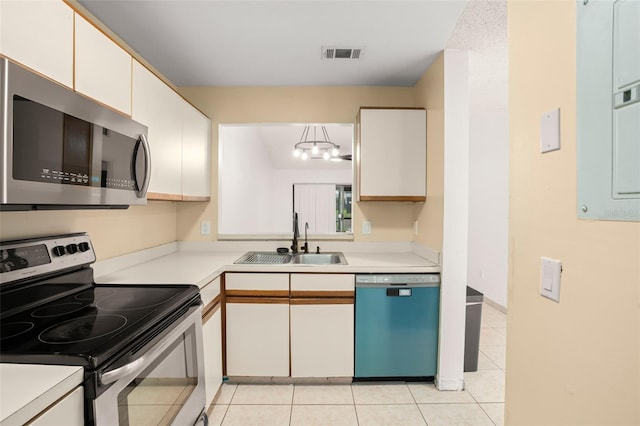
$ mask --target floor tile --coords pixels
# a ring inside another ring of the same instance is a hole
[[[481,351],[479,351],[478,358],[478,370],[496,370],[501,368],[496,365],[496,364]]]
[[[358,425],[363,426],[409,426],[418,425],[422,426],[427,425],[417,405],[413,404],[406,405],[356,405],[356,409],[358,420]]]
[[[465,387],[475,400],[480,403],[491,402],[504,402],[505,373],[501,370],[482,370],[476,372],[468,373],[464,373]]]
[[[406,384],[385,384],[381,385],[371,384],[353,384],[352,388],[355,404],[399,404],[416,403]]]
[[[493,422],[481,408],[478,404],[473,403],[471,404],[420,404],[419,408],[429,426],[443,426],[458,425],[481,426],[493,426]]]
[[[331,404],[335,405],[340,404],[354,404],[353,394],[350,385],[297,385],[294,387],[293,404]]]
[[[207,413],[209,420],[209,426],[220,426],[223,420],[229,406],[227,405],[221,405],[215,404],[217,405],[211,405],[208,410]]]
[[[492,328],[482,328],[480,335],[480,345],[485,346],[483,345],[493,346],[502,345],[506,345],[506,335],[497,331],[496,329]]]
[[[231,401],[231,405],[244,404],[292,404],[294,385],[247,385],[239,384],[236,390]]]
[[[230,404],[232,398],[237,388],[237,384],[231,384],[225,383],[221,386],[219,395],[217,400],[215,400],[215,404],[226,405]]]
[[[322,426],[326,425],[345,426],[358,426],[358,422],[354,405],[295,405],[292,407],[291,420],[291,426]]]
[[[288,426],[290,422],[291,405],[230,405],[221,426]]]
[[[129,408],[127,413],[119,412],[120,424],[125,424],[145,426],[150,425],[157,425],[161,423],[162,419],[171,408],[171,405],[136,405],[136,406],[127,407]]]
[[[496,426],[504,426],[504,403],[484,403],[479,405],[485,412],[489,416]]]
[[[484,317],[483,315],[482,321],[486,323],[491,327],[506,327],[506,324],[507,320],[505,315],[496,315],[494,316],[490,316]]]
[[[492,346],[486,346],[480,345],[480,352],[482,353],[498,367],[502,370],[504,370],[506,366],[506,345]]]
[[[465,391],[439,391],[433,384],[407,384],[414,398],[416,403],[475,403],[475,400]]]

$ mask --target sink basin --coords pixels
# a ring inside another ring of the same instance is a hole
[[[283,254],[275,252],[248,252],[233,263],[238,264],[285,264],[290,263],[292,258],[291,254]]]
[[[339,264],[346,265],[347,263],[346,259],[342,252],[328,252],[324,253],[294,254],[292,258],[292,264],[311,264],[318,265],[335,264]]]

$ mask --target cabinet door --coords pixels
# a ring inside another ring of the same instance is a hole
[[[36,1],[0,1],[0,53],[70,88],[73,88],[73,23],[74,11],[61,0],[40,0]]]
[[[134,61],[133,69],[132,98],[132,118],[148,127],[148,138],[150,146],[152,163],[148,199],[157,199],[180,200],[182,189],[182,159],[181,112],[180,105],[183,101],[175,92],[138,62]]]
[[[226,303],[226,326],[227,376],[249,376],[284,377],[289,376],[289,305],[272,303]]]
[[[36,426],[57,426],[61,425],[70,426],[84,426],[84,393],[82,387],[79,387],[45,411],[30,424]]]
[[[357,162],[358,196],[360,201],[424,201],[426,197],[426,109],[371,109],[361,108],[359,115],[357,134],[357,148],[360,154]]]
[[[191,199],[197,200],[202,197],[210,197],[210,151],[209,147],[210,143],[210,120],[195,108],[185,101],[182,101],[182,107],[183,111],[182,120],[182,190],[183,200],[189,201]]]
[[[132,71],[132,60],[130,55],[77,13],[75,19],[75,90],[128,115],[131,115],[131,93]]]
[[[291,377],[352,377],[354,373],[354,304],[324,304],[310,305],[304,304],[296,305],[293,300],[290,307],[291,321]],[[328,298],[324,303],[331,303]]]
[[[206,400],[207,407],[211,404],[218,390],[222,383],[222,352],[221,319],[221,310],[217,309],[213,314],[204,320],[203,329],[204,362],[205,374]]]

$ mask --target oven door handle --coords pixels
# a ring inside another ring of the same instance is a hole
[[[128,375],[136,371],[145,364],[146,360],[144,356],[143,356],[123,366],[118,368],[101,374],[100,378],[100,382],[105,385],[115,382]]]

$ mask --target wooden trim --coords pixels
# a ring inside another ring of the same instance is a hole
[[[289,297],[279,297],[228,297],[227,295],[225,304],[234,303],[259,304],[289,304]]]
[[[358,109],[361,110],[365,109],[372,110],[425,110],[426,112],[426,108],[422,107],[394,107],[374,106],[362,106]]]
[[[182,201],[191,202],[208,202],[211,200],[210,196],[198,196],[186,195],[182,195]]]
[[[226,290],[226,296],[229,297],[289,297],[289,290]]]
[[[291,298],[351,298],[355,297],[355,291],[319,291],[295,290],[291,290]]]
[[[206,306],[203,309],[202,321],[204,325],[221,307],[221,295],[218,295]]]
[[[182,195],[174,194],[170,194],[151,192],[147,192],[147,199],[149,200],[170,201],[182,201]]]
[[[299,298],[290,300],[290,305],[327,305],[350,304],[354,304],[354,298]]]
[[[426,202],[426,196],[372,196],[360,195],[359,200],[362,201],[399,201],[420,202]]]

